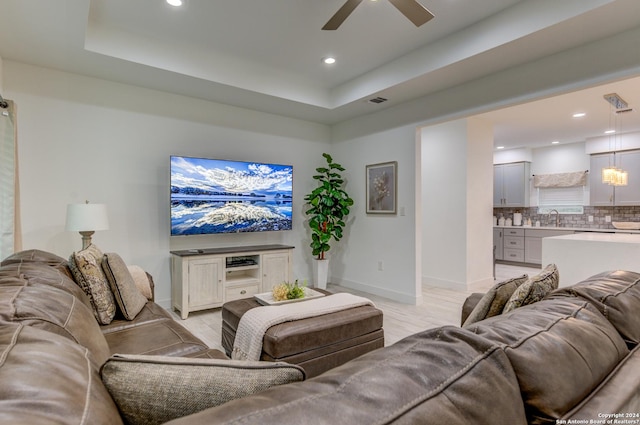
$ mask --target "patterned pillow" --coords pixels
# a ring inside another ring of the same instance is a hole
[[[95,245],[91,244],[88,248],[73,253],[70,257],[69,264],[75,280],[89,297],[97,320],[101,324],[105,325],[111,323],[115,315],[116,309],[115,301],[108,282],[101,266],[103,254]]]
[[[555,264],[549,264],[537,275],[529,279],[519,287],[516,290],[505,305],[502,313],[506,313],[519,307],[534,303],[543,299],[551,291],[558,288],[559,280],[559,273]]]
[[[524,275],[500,282],[495,285],[485,293],[473,309],[462,326],[466,326],[481,320],[501,314],[506,304],[517,288],[527,281],[529,275],[523,274]]]
[[[103,256],[102,267],[118,306],[124,317],[128,320],[133,320],[146,304],[147,300],[145,296],[139,291],[127,266],[120,256],[115,253],[107,253]]]
[[[297,366],[281,362],[261,362],[137,355],[114,355],[104,365],[101,370],[102,380],[118,406],[126,423],[131,425],[164,423],[217,405],[261,391],[273,386],[304,380],[305,376],[303,369]]]

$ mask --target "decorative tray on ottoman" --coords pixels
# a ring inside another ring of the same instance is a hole
[[[308,300],[325,296],[325,294],[314,290],[310,288],[305,288],[305,296],[302,298],[292,299],[288,300],[276,301],[273,296],[272,292],[263,293],[254,295],[255,299],[261,304],[266,305],[277,305],[286,304]]]

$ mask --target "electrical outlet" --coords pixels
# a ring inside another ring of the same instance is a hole
[[[588,221],[589,223],[593,223],[594,221],[594,217],[591,215],[588,216]]]
[[[605,222],[609,223],[613,220],[611,220],[611,216],[607,216],[609,215],[605,216]]]
[[[378,261],[378,271],[382,271],[384,270],[383,263],[382,261]]]

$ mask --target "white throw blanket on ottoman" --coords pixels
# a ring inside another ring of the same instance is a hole
[[[282,323],[331,313],[365,305],[374,305],[372,301],[366,298],[346,293],[339,293],[324,297],[282,305],[266,306],[257,307],[249,310],[241,317],[236,333],[232,355],[232,359],[258,361],[261,353],[264,334],[270,327]]]

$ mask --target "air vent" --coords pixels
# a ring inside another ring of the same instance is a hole
[[[376,97],[374,98],[370,99],[369,98],[368,103],[379,104],[388,101],[388,99],[381,97]]]

